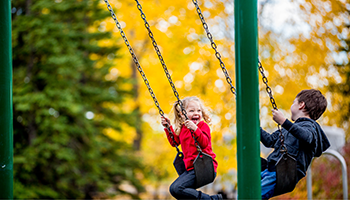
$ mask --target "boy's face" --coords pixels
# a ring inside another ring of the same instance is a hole
[[[295,98],[292,105],[291,106],[291,116],[292,114],[291,118],[294,122],[295,121],[301,116],[302,112],[303,114],[302,110],[304,107],[304,102],[299,102],[298,98]]]
[[[196,126],[202,119],[202,111],[199,103],[195,101],[190,101],[187,106],[186,109],[187,115],[189,119],[189,120],[193,121]]]

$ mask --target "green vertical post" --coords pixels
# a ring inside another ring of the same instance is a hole
[[[11,0],[0,0],[0,94],[0,162],[0,199],[13,199],[13,128],[12,97],[12,53],[11,30]]]
[[[257,0],[234,0],[235,30],[235,54],[236,76],[236,85],[237,95],[236,99],[237,125],[237,152],[238,174],[238,199],[261,199],[260,160],[260,133],[259,110],[259,98],[258,65],[258,42],[257,19]]]

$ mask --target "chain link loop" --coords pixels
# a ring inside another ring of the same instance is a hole
[[[268,84],[268,80],[266,76],[265,75],[263,67],[260,61],[258,61],[258,68],[262,76],[262,80],[263,82],[266,86],[266,90],[269,96],[271,104],[272,104],[273,109],[278,110],[277,105],[274,98],[272,94],[272,90],[270,86]]]
[[[153,91],[145,74],[137,58],[135,53],[130,44],[121,26],[121,25],[117,19],[117,18],[108,0],[104,0],[107,6],[107,8],[110,12],[113,19],[126,45],[131,55],[135,65],[136,65],[137,69],[142,77],[143,80],[158,110],[160,115],[163,117],[164,117],[164,113],[162,109],[161,109],[158,101]],[[180,151],[178,148],[178,143],[175,141],[174,136],[169,126],[166,127],[170,135],[170,136],[175,145],[176,148],[179,153]]]
[[[207,37],[210,41],[212,49],[215,51],[215,55],[218,60],[219,60],[220,64],[220,66],[226,78],[227,83],[230,85],[230,90],[232,93],[232,94],[236,95],[236,90],[232,83],[232,80],[229,75],[224,63],[221,58],[221,54],[218,52],[216,43],[214,42],[213,37],[209,30],[209,28],[206,22],[199,6],[197,0],[192,0],[192,1],[196,8],[196,10],[202,23],[204,29],[205,29]]]
[[[170,74],[164,60],[157,43],[155,40],[153,33],[150,28],[150,26],[146,18],[146,16],[142,9],[142,7],[138,0],[135,0],[136,4],[137,2],[137,7],[141,14],[141,18],[143,19],[146,30],[147,28],[149,38],[151,39],[152,43],[153,46],[155,50],[161,64],[172,89],[174,94],[177,99],[177,104],[180,106],[182,114],[185,116],[186,120],[188,120],[188,117],[185,109],[181,100],[180,99],[179,94],[176,89],[175,85],[173,82]],[[194,131],[192,130],[190,130],[193,138],[194,139],[197,150],[201,152],[201,149],[198,142],[194,136]]]
[[[272,94],[272,90],[270,86],[268,84],[268,80],[266,76],[265,77],[264,69],[259,59],[258,62],[258,68],[262,76],[263,83],[265,84],[267,93],[268,93],[270,100],[271,103],[274,110],[278,110],[277,105],[274,98]],[[282,133],[280,125],[278,125],[279,134],[279,138],[281,143],[281,147],[280,152],[283,153],[287,153],[287,149],[284,143],[284,141],[285,139],[283,134]]]

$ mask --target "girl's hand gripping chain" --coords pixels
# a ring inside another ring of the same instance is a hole
[[[196,124],[192,121],[190,120],[186,120],[183,124],[190,130],[196,131],[197,127],[198,128]]]
[[[165,117],[161,117],[161,124],[165,127],[167,128],[171,126],[171,123],[169,119]]]

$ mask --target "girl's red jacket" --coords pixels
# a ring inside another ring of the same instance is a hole
[[[197,148],[196,148],[194,140],[192,137],[190,130],[188,129],[183,125],[182,124],[181,130],[179,136],[176,135],[174,131],[172,126],[170,127],[175,139],[176,143],[180,145],[184,155],[184,161],[187,171],[192,170],[193,168],[193,163],[198,154]],[[216,160],[215,161],[216,155],[212,149],[211,140],[210,129],[208,125],[203,121],[202,121],[197,124],[197,129],[194,133],[194,135],[199,144],[200,147],[204,153],[210,155],[213,159],[214,169],[216,173],[216,171],[218,164]],[[168,140],[173,147],[175,147],[175,145],[169,134],[168,130],[166,128],[164,129],[167,135]]]

